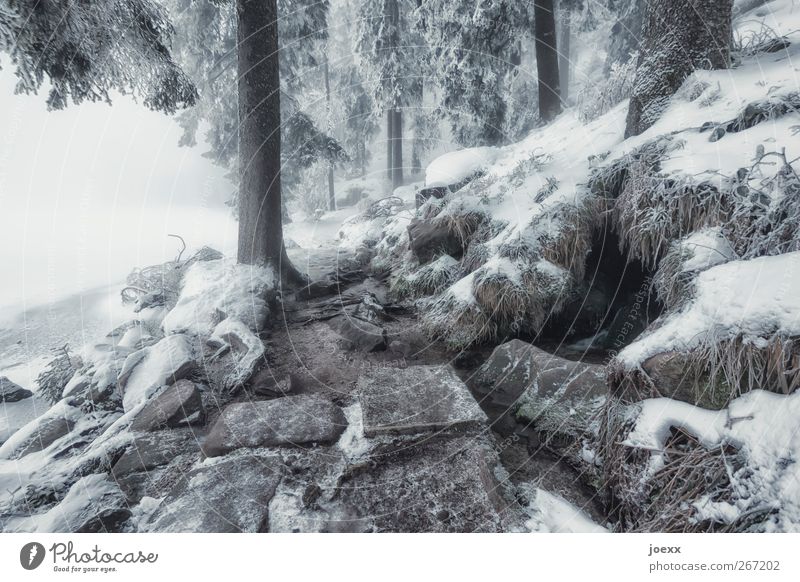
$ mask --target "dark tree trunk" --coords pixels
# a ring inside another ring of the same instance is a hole
[[[644,23],[642,44],[627,119],[625,137],[638,135],[653,125],[663,112],[672,96],[692,72],[697,69],[716,69],[728,67],[730,63],[730,47],[732,31],[732,0],[681,0],[659,1],[649,0]]]
[[[560,11],[560,32],[558,41],[559,55],[558,63],[559,73],[559,80],[560,98],[562,103],[566,103],[569,97],[570,61],[571,13],[570,8],[565,8]]]
[[[305,277],[291,265],[284,248],[281,214],[281,186],[280,91],[278,53],[277,0],[237,0],[238,42],[239,161],[240,167],[238,257],[240,263],[273,267],[280,274],[282,285],[304,282]]]
[[[393,112],[393,137],[392,154],[393,160],[392,164],[393,168],[392,175],[392,187],[397,188],[403,184],[403,153],[402,140],[403,136],[402,121],[402,111],[398,109]]]
[[[333,162],[329,162],[327,176],[328,186],[329,211],[336,211],[336,205],[334,183],[334,166]],[[331,101],[330,91],[329,68],[327,55],[326,53],[324,60],[324,80],[326,93],[327,113],[329,121],[328,128],[330,131]]]
[[[566,103],[569,98],[569,68],[570,56],[569,52],[570,38],[572,34],[572,11],[567,7],[561,10],[560,32],[558,42],[558,87],[560,91],[561,102]]]
[[[538,78],[539,100],[539,113],[542,121],[548,122],[555,118],[561,111],[559,80],[558,55],[556,37],[556,30],[553,0],[534,0],[534,30]]]

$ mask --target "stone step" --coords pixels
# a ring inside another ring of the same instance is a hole
[[[365,436],[370,437],[388,434],[414,434],[454,428],[482,427],[488,420],[466,386],[456,375],[451,366],[414,366],[406,368],[376,367],[368,370],[359,378],[357,386],[358,397],[363,411]]]

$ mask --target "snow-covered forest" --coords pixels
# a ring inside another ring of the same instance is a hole
[[[800,532],[800,137],[800,0],[99,0],[95,2],[0,0],[0,281],[0,532]]]

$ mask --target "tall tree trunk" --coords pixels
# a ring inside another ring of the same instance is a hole
[[[273,267],[280,276],[282,284],[302,283],[306,278],[295,269],[289,260],[284,247],[281,214],[281,187],[280,90],[278,52],[277,0],[237,0],[238,42],[239,161],[240,166],[239,205],[238,262]]]
[[[560,12],[560,32],[558,41],[559,55],[558,68],[559,66],[559,82],[560,96],[562,103],[567,103],[569,96],[570,68],[571,12],[569,8],[565,7]]]
[[[331,100],[330,89],[329,70],[328,57],[325,53],[324,60],[324,79],[326,95],[326,103],[328,122],[328,132],[331,133]],[[334,165],[332,161],[329,162],[327,174],[328,188],[329,210],[334,212],[336,209],[336,205],[334,183]]]
[[[392,187],[396,188],[403,185],[403,152],[402,141],[403,137],[402,120],[402,110],[396,109],[393,113],[393,141],[392,150],[393,158]]]
[[[363,137],[359,143],[360,157],[360,164],[361,178],[364,178],[366,174],[366,143]]]
[[[394,143],[393,136],[393,131],[394,113],[391,109],[387,109],[386,113],[387,129],[387,176],[391,183],[393,179],[393,147]]]
[[[672,96],[695,69],[716,69],[728,67],[730,63],[730,47],[732,31],[732,10],[733,0],[681,0],[659,1],[649,0],[643,27],[643,39],[627,119],[625,137],[638,135],[653,125],[662,114]]]
[[[549,122],[559,114],[561,110],[559,83],[558,55],[556,37],[556,30],[553,0],[534,0],[534,31],[538,77],[539,101],[539,113],[542,121]]]

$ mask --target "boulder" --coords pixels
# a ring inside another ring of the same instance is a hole
[[[18,434],[13,435],[0,449],[0,459],[19,459],[29,454],[44,450],[61,438],[69,433],[75,425],[73,418],[63,415],[54,414],[50,416],[46,414],[21,428]]]
[[[503,412],[515,412],[517,418],[539,430],[559,436],[575,435],[583,428],[588,428],[588,419],[602,402],[608,392],[605,366],[584,363],[561,358],[519,340],[513,340],[497,347],[478,372],[475,379],[476,389],[486,395],[487,404]]]
[[[326,399],[316,395],[303,394],[265,401],[241,402],[228,405],[213,426],[202,448],[208,457],[220,456],[239,448],[252,448],[285,445],[301,445],[336,441],[347,426],[347,421],[341,409]]]
[[[139,404],[146,400],[161,387],[188,377],[196,369],[191,342],[186,335],[176,334],[164,338],[155,344],[133,353],[126,358],[118,378],[118,385],[123,395],[123,406],[126,412],[131,410]]]
[[[178,381],[148,402],[135,417],[130,428],[135,431],[153,431],[161,429],[200,424],[205,421],[205,412],[200,391],[195,384],[187,379]]]
[[[266,366],[254,374],[250,381],[250,389],[254,394],[272,397],[283,396],[294,391],[290,379],[276,377],[273,371]]]
[[[229,350],[233,355],[234,361],[233,367],[224,380],[225,387],[229,390],[239,387],[248,382],[256,370],[265,360],[265,350],[263,342],[250,329],[247,325],[240,320],[232,318],[226,318],[217,325],[207,343],[225,351]]]
[[[371,521],[374,532],[491,532],[506,531],[519,523],[519,516],[515,514],[515,504],[505,487],[507,476],[502,479],[502,470],[497,455],[486,437],[462,437],[453,439],[426,439],[420,443],[408,442],[403,446],[371,458],[370,467],[345,474],[339,483],[337,497],[349,506],[357,509],[363,519]]]
[[[16,402],[30,397],[34,394],[30,391],[21,387],[4,376],[0,376],[0,403],[7,402],[7,403]]]
[[[649,377],[660,395],[708,409],[722,409],[727,405],[730,394],[730,388],[726,386],[714,386],[706,374],[698,376],[693,368],[690,355],[686,353],[669,351],[656,354],[643,362],[641,368]]]
[[[357,385],[358,397],[362,407],[364,422],[364,434],[369,437],[384,434],[411,434],[455,428],[481,427],[488,419],[463,383],[449,366],[415,366],[405,368],[374,368],[367,371],[359,379]]]
[[[179,456],[200,452],[200,445],[197,437],[192,430],[188,429],[175,430],[137,436],[117,461],[112,468],[112,475],[118,479],[133,473],[153,470],[158,467],[167,465]]]
[[[205,464],[187,473],[170,491],[151,517],[146,529],[155,532],[221,533],[238,532],[259,532],[267,530],[269,504],[281,479],[282,465],[279,455],[261,455],[249,454],[226,459],[210,465]]]
[[[367,321],[346,315],[340,315],[329,320],[328,324],[337,334],[343,338],[348,348],[365,352],[372,352],[385,350],[387,346],[387,340],[386,331],[382,328],[374,324]]]
[[[413,219],[408,227],[408,231],[410,248],[420,264],[424,264],[445,253],[459,259],[463,253],[462,244],[458,236],[451,232],[446,228],[427,220]]]
[[[124,529],[125,524],[131,515],[126,499],[116,484],[104,475],[94,474],[80,479],[71,487],[62,501],[43,514],[34,516],[21,522],[14,530],[47,533],[93,533],[118,532]]]

